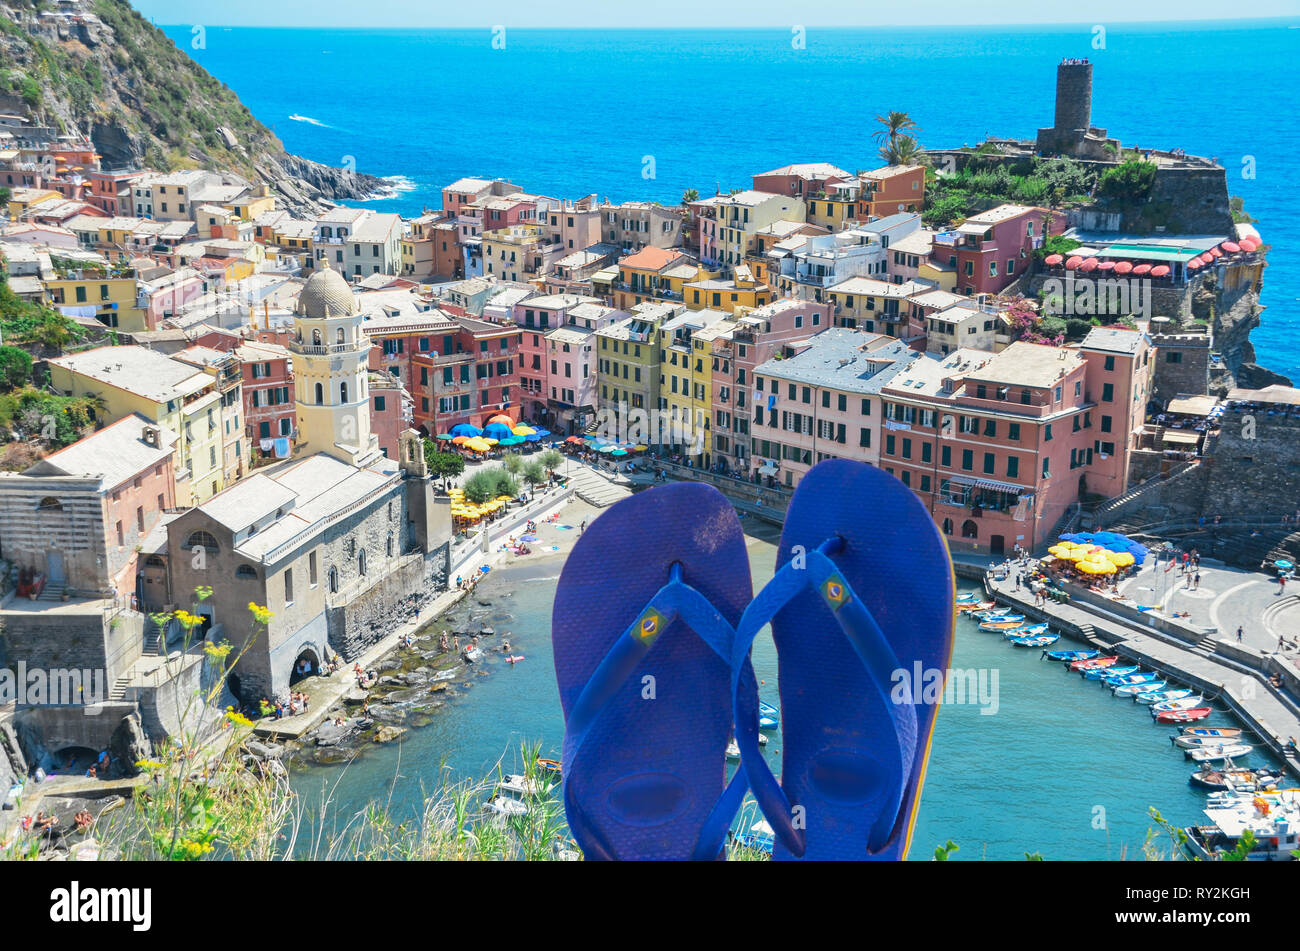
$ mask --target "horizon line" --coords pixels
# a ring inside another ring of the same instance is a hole
[[[1009,21],[993,23],[896,23],[868,22],[825,24],[812,23],[794,24],[788,23],[738,26],[730,23],[681,25],[672,23],[616,25],[542,24],[487,24],[476,26],[443,26],[435,24],[381,25],[362,27],[346,24],[327,24],[307,26],[290,24],[238,23],[205,23],[206,27],[299,30],[347,30],[351,32],[433,30],[444,32],[477,32],[503,26],[516,30],[623,31],[671,30],[686,32],[726,29],[736,32],[787,31],[797,26],[807,29],[828,30],[843,29],[898,28],[938,30],[949,29],[984,29],[1070,27],[1089,29],[1094,25],[1084,21],[1046,21],[1036,22]],[[1128,26],[1160,26],[1182,28],[1200,25],[1223,24],[1238,26],[1271,23],[1300,22],[1300,15],[1159,20],[1110,20],[1114,24]],[[195,24],[181,22],[165,23],[148,19],[157,28],[173,27],[190,28]]]

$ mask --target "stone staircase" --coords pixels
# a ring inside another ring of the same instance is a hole
[[[63,596],[66,590],[66,584],[47,581],[37,599],[42,602],[59,602],[63,600]]]
[[[569,481],[573,485],[575,493],[578,497],[589,504],[603,508],[626,497],[630,494],[627,488],[613,483],[587,468],[583,467],[573,472],[569,477]]]

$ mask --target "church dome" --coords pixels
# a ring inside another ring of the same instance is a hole
[[[298,297],[297,314],[304,317],[318,319],[351,315],[358,312],[352,288],[338,272],[327,266],[312,275],[305,283]]]

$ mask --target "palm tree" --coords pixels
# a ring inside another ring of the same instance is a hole
[[[684,206],[689,204],[698,200],[699,196],[697,190],[693,188],[689,188],[683,194],[681,204]]]
[[[906,112],[890,111],[886,116],[875,116],[875,120],[884,127],[873,134],[873,138],[881,145],[880,156],[891,165],[908,164],[909,160],[918,160],[923,150],[919,146],[915,134],[922,131]]]

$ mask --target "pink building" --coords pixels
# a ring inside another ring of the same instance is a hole
[[[251,341],[240,345],[235,352],[241,363],[246,434],[253,445],[266,452],[266,441],[295,435],[296,417],[293,393],[293,375],[290,365],[290,354],[286,347],[276,344]]]
[[[853,174],[828,163],[806,163],[789,165],[753,176],[753,190],[803,199],[814,196],[825,189],[827,185],[852,180]]]
[[[402,383],[390,374],[372,373],[370,377],[371,430],[378,438],[379,445],[385,456],[394,460],[400,460],[400,435],[411,427],[413,416],[413,399]]]
[[[1132,452],[1139,445],[1148,403],[1151,398],[1150,365],[1153,346],[1145,333],[1119,328],[1099,327],[1092,329],[1078,347],[1088,366],[1085,394],[1087,401],[1096,404],[1096,428],[1093,434],[1093,461],[1087,473],[1087,491],[1109,497],[1121,496],[1128,488],[1128,477]]]
[[[1063,216],[1043,208],[1005,204],[970,217],[954,231],[936,236],[931,254],[936,261],[956,268],[956,289],[965,294],[998,293],[1032,266],[1032,252],[1041,245],[1051,229],[1059,232],[1060,226],[1053,228],[1053,222],[1063,222]]]
[[[718,464],[723,471],[747,478],[753,475],[748,462],[751,455],[750,426],[755,404],[755,369],[776,355],[829,328],[832,323],[829,304],[802,300],[785,299],[754,309],[735,319],[735,327],[713,339],[711,393],[713,422],[710,464]]]
[[[597,393],[596,332],[629,314],[588,299],[566,309],[564,325],[544,335],[543,341],[548,351],[543,361],[546,371],[546,415],[534,418],[555,432],[568,433],[580,432],[594,417],[597,407]],[[534,301],[526,301],[523,306],[528,307]]]
[[[830,458],[846,458],[877,465],[880,451],[878,432],[881,415],[881,388],[918,356],[901,341],[888,336],[846,328],[832,328],[817,335],[791,357],[768,360],[754,368],[753,405],[750,420],[751,456],[748,461],[749,474],[756,480],[792,488],[813,465]]]

